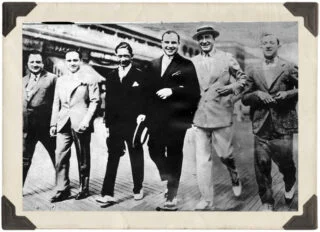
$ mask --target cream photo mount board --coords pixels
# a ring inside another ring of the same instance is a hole
[[[3,109],[3,185],[2,208],[2,229],[71,228],[115,228],[122,229],[126,228],[135,229],[207,229],[317,229],[316,156],[316,103],[317,63],[318,3],[271,3],[267,4],[255,3],[151,3],[41,3],[31,2],[20,3],[8,2],[3,4]],[[299,190],[298,211],[292,212],[157,212],[106,212],[85,211],[81,212],[48,211],[32,212],[23,210],[22,185],[22,91],[16,91],[22,88],[21,74],[22,60],[22,23],[60,22],[95,23],[126,23],[197,22],[283,22],[298,22],[299,72],[299,101],[298,105],[299,125],[298,159],[299,173]],[[95,14],[86,14],[93,11]]]

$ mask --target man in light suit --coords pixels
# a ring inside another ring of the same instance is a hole
[[[263,34],[261,38],[261,46],[264,56],[264,60],[251,67],[248,72],[248,84],[242,99],[243,105],[250,105],[250,114],[254,136],[254,161],[256,178],[259,189],[259,193],[263,206],[264,210],[272,211],[274,206],[274,199],[272,195],[271,159],[275,162],[283,176],[285,187],[285,192],[284,196],[287,203],[290,204],[294,196],[296,179],[296,168],[293,159],[293,134],[298,132],[298,126],[296,108],[298,97],[298,70],[297,66],[278,57],[278,50],[280,46],[279,38],[272,34]]]
[[[23,184],[24,184],[30,167],[37,142],[40,141],[44,146],[48,152],[52,162],[55,166],[55,140],[49,135],[50,122],[55,86],[57,77],[53,74],[44,70],[43,58],[40,52],[36,51],[31,51],[28,56],[27,68],[30,73],[23,77],[23,85],[24,89],[23,94],[24,99],[23,100]]]
[[[148,108],[146,118],[150,134],[149,142],[148,143],[150,156],[157,166],[161,179],[167,185],[166,200],[163,206],[166,210],[176,210],[177,198],[176,198],[180,180],[183,157],[183,146],[186,130],[190,127],[199,98],[200,92],[195,70],[193,63],[177,54],[180,42],[180,36],[174,31],[167,31],[162,36],[162,42],[163,56],[153,61],[152,62],[148,78],[149,82],[148,87],[149,97]]]
[[[142,144],[133,145],[133,138],[138,118],[145,118],[145,112],[146,98],[144,89],[145,87],[145,73],[133,66],[132,62],[133,56],[133,52],[129,43],[122,42],[116,46],[115,51],[119,61],[119,67],[106,76],[106,97],[105,120],[106,126],[109,130],[109,138],[107,138],[108,154],[108,160],[106,172],[101,192],[101,196],[96,199],[97,202],[103,204],[111,204],[115,202],[114,193],[114,189],[120,158],[124,155],[125,143],[127,144],[130,160],[134,187],[133,192],[135,200],[141,200],[143,196],[144,162]]]
[[[214,177],[212,174],[213,163],[212,154],[213,148],[222,162],[227,168],[231,177],[232,187],[235,196],[241,195],[241,182],[235,164],[233,153],[233,146],[232,142],[233,136],[233,103],[232,98],[236,95],[243,89],[246,78],[237,61],[233,58],[231,54],[221,51],[215,48],[215,38],[219,36],[219,32],[209,26],[205,26],[199,28],[193,37],[198,43],[201,50],[200,54],[192,58],[192,60],[195,66],[201,90],[201,98],[196,112],[194,117],[195,133],[196,155],[196,164],[198,185],[201,193],[201,198],[195,209],[198,210],[208,210],[212,209],[214,201]],[[236,80],[233,84],[231,81],[232,75]]]
[[[80,181],[80,190],[74,199],[79,200],[85,198],[89,195],[90,154],[90,147],[91,133],[93,130],[93,117],[99,101],[99,89],[96,77],[89,75],[81,69],[81,54],[77,51],[73,50],[67,52],[65,56],[67,65],[69,72],[58,79],[56,87],[52,112],[51,125],[50,132],[52,136],[57,135],[57,139],[56,158],[57,156],[56,172],[57,176],[56,195],[52,197],[51,202],[56,202],[65,200],[70,196],[69,163],[71,152],[71,146],[74,141],[76,150],[78,163]]]

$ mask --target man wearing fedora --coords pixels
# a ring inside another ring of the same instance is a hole
[[[124,156],[125,144],[126,142],[130,159],[133,181],[133,195],[135,200],[141,200],[144,194],[143,190],[144,168],[144,161],[142,143],[134,143],[133,140],[136,126],[145,118],[145,109],[146,99],[144,91],[145,85],[145,73],[133,66],[132,62],[133,56],[132,48],[128,42],[121,42],[116,46],[115,51],[119,61],[119,67],[106,76],[106,93],[105,123],[107,128],[109,128],[109,137],[107,138],[108,154],[108,159],[106,172],[101,192],[101,196],[95,200],[102,205],[116,203],[114,196],[114,190],[117,172],[121,156]]]
[[[195,69],[191,61],[184,58],[178,54],[178,50],[180,42],[180,37],[178,33],[174,31],[166,31],[162,36],[162,43],[163,55],[159,58],[152,61],[149,78],[148,90],[149,94],[148,99],[148,109],[146,117],[150,133],[150,138],[148,144],[150,156],[158,168],[161,180],[166,185],[165,200],[164,205],[159,207],[165,210],[176,210],[177,200],[177,195],[181,173],[183,157],[183,152],[182,152],[186,131],[191,125],[194,113],[198,102],[200,91]]]
[[[264,56],[263,60],[249,68],[248,75],[248,84],[244,92],[242,99],[243,105],[250,105],[250,113],[254,138],[254,163],[257,183],[259,188],[259,195],[263,205],[263,210],[272,211],[274,204],[274,200],[272,191],[271,160],[275,162],[283,176],[285,187],[285,191],[284,195],[287,205],[291,203],[295,193],[296,173],[296,168],[293,159],[293,134],[298,132],[298,125],[296,108],[298,97],[298,67],[291,63],[282,59],[278,55],[278,50],[280,47],[280,41],[275,35],[266,33],[261,36],[261,46]]]
[[[198,185],[201,193],[201,199],[196,206],[195,210],[209,210],[213,208],[214,192],[214,178],[212,174],[213,162],[212,155],[214,150],[222,162],[227,168],[231,177],[232,187],[235,196],[240,196],[242,187],[233,156],[233,146],[232,142],[233,136],[233,103],[232,98],[241,92],[246,82],[246,77],[235,58],[230,54],[219,50],[215,48],[215,39],[219,36],[219,32],[209,26],[199,27],[192,39],[197,40],[201,50],[200,54],[192,58],[192,60],[195,66],[200,86],[201,94],[201,98],[194,117],[196,153],[196,164]],[[237,80],[231,84],[232,75]]]

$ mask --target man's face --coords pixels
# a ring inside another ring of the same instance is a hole
[[[119,48],[117,51],[116,55],[117,55],[119,61],[119,65],[122,67],[126,67],[131,64],[132,60],[132,57],[130,53],[127,48]]]
[[[38,74],[39,73],[43,70],[44,66],[41,55],[39,54],[30,54],[27,65],[30,72],[34,74]]]
[[[200,47],[200,48],[203,52],[208,53],[212,51],[215,41],[212,34],[203,34],[198,36],[198,43]]]
[[[171,33],[169,34],[165,34],[163,37],[162,44],[162,48],[165,54],[170,57],[170,56],[174,56],[178,51],[179,44],[178,37],[175,33]]]
[[[80,68],[80,65],[81,61],[78,53],[76,52],[70,52],[66,54],[66,56],[67,68],[73,73],[77,72]]]
[[[277,39],[276,37],[272,35],[267,35],[269,36],[264,36],[261,41],[261,47],[263,51],[265,58],[270,59],[274,58],[277,54],[277,52],[280,46],[277,41]]]

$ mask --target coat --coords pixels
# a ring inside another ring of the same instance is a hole
[[[30,78],[30,74],[23,77],[23,88],[24,86],[23,93],[23,131],[26,132],[30,129],[43,130],[47,131],[49,135],[50,121],[53,101],[56,82],[57,77],[53,74],[46,71],[42,71],[40,77],[28,100],[27,95],[26,88],[29,82]]]
[[[130,124],[135,126],[137,117],[140,114],[145,114],[146,101],[145,90],[145,73],[138,69],[132,66],[126,76],[120,81],[118,69],[113,70],[106,77],[106,84],[105,107],[105,119],[106,127],[115,126],[120,125],[118,124],[126,125]]]
[[[100,99],[98,83],[95,77],[84,72],[81,69],[74,74],[71,73],[61,76],[57,81],[53,104],[51,122],[51,126],[57,126],[57,132],[60,132],[65,125],[70,120],[71,124],[71,128],[78,132],[80,125],[82,122],[90,125],[88,131],[93,131],[93,117],[97,108]]]
[[[253,133],[257,134],[263,126],[267,118],[271,116],[274,130],[278,133],[283,135],[288,134],[296,133],[298,128],[296,106],[298,98],[298,67],[282,59],[279,59],[274,70],[276,74],[273,78],[272,83],[268,88],[262,67],[263,63],[261,62],[251,67],[248,72],[248,82],[242,100],[243,104],[250,106],[250,117],[252,121]],[[277,103],[268,105],[263,103],[257,95],[258,91],[269,93],[271,96],[275,96],[280,91],[286,91],[288,95],[287,99],[281,101],[277,101]]]
[[[196,126],[204,128],[217,128],[229,126],[233,123],[233,98],[236,96],[232,94],[225,96],[220,96],[216,90],[220,87],[229,86],[235,94],[241,93],[245,84],[246,78],[237,61],[233,58],[231,54],[218,50],[211,51],[211,57],[207,58],[200,54],[192,58],[194,64],[196,69],[201,91],[201,98],[193,121]],[[236,82],[232,82],[232,77],[236,78]]]
[[[152,61],[148,75],[148,98],[147,117],[148,127],[152,129],[159,128],[166,128],[170,130],[186,130],[191,125],[200,95],[200,91],[195,69],[191,61],[184,58],[177,54],[176,54],[161,78],[161,71],[162,57]],[[171,96],[166,99],[162,99],[156,95],[156,92],[163,88],[170,88],[173,93]]]

